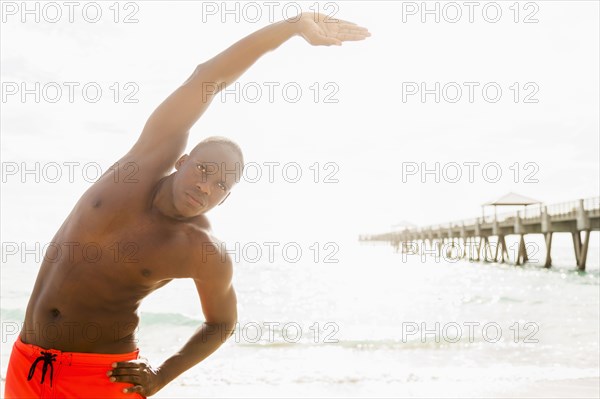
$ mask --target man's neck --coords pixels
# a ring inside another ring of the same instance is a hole
[[[173,184],[174,174],[172,174],[163,178],[157,183],[151,204],[151,209],[156,211],[167,218],[179,221],[185,221],[192,218],[182,216],[174,205],[172,188]]]

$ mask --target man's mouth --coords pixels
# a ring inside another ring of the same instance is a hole
[[[204,207],[205,205],[205,203],[201,200],[189,194],[187,194],[188,198],[189,198],[189,202],[195,205],[200,207]]]

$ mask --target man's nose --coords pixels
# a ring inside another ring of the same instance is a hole
[[[210,184],[207,182],[198,182],[196,186],[201,193],[207,196],[211,195],[210,194]]]

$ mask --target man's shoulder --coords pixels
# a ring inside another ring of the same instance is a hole
[[[232,271],[232,260],[228,253],[224,242],[205,229],[197,228],[192,231],[188,236],[190,247],[190,258],[191,266],[195,274],[199,272],[203,277],[214,276],[225,274],[230,274]]]
[[[209,230],[203,229],[204,228],[195,227],[189,231],[187,235],[189,244],[193,249],[195,254],[199,254],[204,251],[211,249],[215,251],[220,251],[222,246],[226,245],[219,239]]]

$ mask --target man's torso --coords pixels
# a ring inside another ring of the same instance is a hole
[[[196,236],[205,234],[209,227],[205,217],[198,218],[193,224],[174,221],[167,218],[152,208],[152,198],[163,175],[139,174],[129,179],[115,177],[126,175],[122,169],[120,174],[109,171],[84,193],[53,239],[42,264],[28,305],[21,338],[25,342],[48,348],[72,352],[116,353],[130,352],[136,349],[135,332],[139,321],[137,310],[143,298],[175,278],[189,277],[190,258],[189,249]],[[121,160],[118,167],[127,169],[126,160]]]

